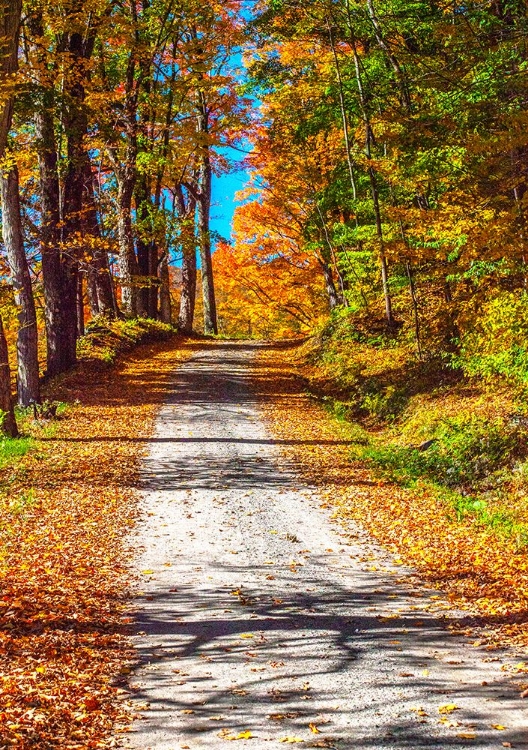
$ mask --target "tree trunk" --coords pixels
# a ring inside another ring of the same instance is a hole
[[[372,134],[371,121],[361,73],[361,65],[349,7],[347,0],[347,10],[348,14],[350,39],[353,52],[355,74],[360,107],[365,129],[365,154],[369,163],[368,173],[375,219],[376,232],[379,243],[379,250],[381,277],[385,308],[385,313],[388,326],[392,327],[395,323],[392,308],[392,301],[389,288],[388,267],[385,251],[385,242],[382,225],[379,192],[375,170],[370,164],[372,156]]]
[[[134,246],[132,219],[132,199],[134,188],[135,178],[127,168],[126,173],[118,176],[118,218],[117,222],[119,253],[119,261],[121,292],[121,303],[124,314],[128,317],[136,317],[139,311],[137,278],[139,271]]]
[[[79,273],[77,283],[77,295],[76,299],[77,315],[77,339],[84,335],[85,331],[84,310],[84,300],[83,277],[84,274]]]
[[[87,287],[92,315],[102,315],[108,318],[115,318],[117,313],[111,275],[108,260],[107,250],[102,246],[102,239],[97,214],[91,165],[88,160],[85,166],[84,185],[84,208],[83,213],[84,233],[90,240],[92,257],[88,264],[87,277]]]
[[[0,317],[0,432],[10,437],[17,437],[18,431],[14,410],[11,389],[11,383],[10,370],[8,358],[8,350],[1,315]]]
[[[151,234],[149,223],[149,213],[150,193],[147,179],[144,175],[141,179],[137,180],[134,193],[135,197],[136,215],[136,225],[139,231],[136,244],[137,252],[137,261],[138,271],[141,278],[141,284],[137,290],[138,313],[142,316],[151,317],[150,300],[150,289],[152,282],[150,275],[151,269],[150,254],[150,242],[146,235]]]
[[[189,334],[193,333],[193,326],[196,296],[197,276],[196,247],[187,241],[183,246],[182,281],[178,327],[182,333]]]
[[[331,310],[335,309],[339,304],[339,296],[336,289],[330,264],[319,258],[319,262],[321,266],[325,283],[325,286],[328,298],[329,306]]]
[[[161,322],[169,324],[172,322],[172,315],[170,289],[170,281],[168,259],[168,253],[166,253],[162,259],[160,265],[160,278],[161,282],[159,298],[160,305],[159,316]]]
[[[18,167],[8,164],[0,177],[0,186],[2,210],[2,232],[15,293],[15,301],[17,305],[19,326],[17,337],[17,395],[19,405],[26,407],[31,403],[40,403],[38,347],[38,334],[35,305],[29,269],[24,246],[20,212]]]
[[[205,335],[216,335],[218,332],[215,294],[211,251],[210,218],[212,173],[208,149],[203,158],[200,193],[198,201],[198,227],[203,301],[204,331]]]
[[[54,92],[45,78],[40,87],[34,113],[35,136],[39,170],[40,216],[40,247],[45,308],[46,343],[47,349],[47,376],[53,376],[63,371],[62,340],[62,313],[60,230],[61,225],[60,192],[58,173],[58,163],[54,125]],[[36,53],[39,66],[37,73],[46,69],[47,60],[41,44],[44,33],[41,14],[37,13],[29,16],[28,27],[36,45]]]
[[[196,201],[194,197],[190,196],[188,206],[186,206],[181,186],[177,186],[175,193],[175,201],[180,219],[180,230],[183,259],[182,260],[182,279],[178,326],[181,332],[188,335],[192,334],[193,328],[196,296],[197,276],[196,243],[194,220],[196,209]]]
[[[37,107],[35,118],[36,141],[39,167],[41,222],[41,237],[40,246],[42,262],[42,272],[45,307],[46,342],[47,348],[47,376],[53,376],[64,371],[62,345],[62,318],[63,314],[61,272],[60,229],[61,224],[60,207],[60,195],[54,134],[54,126],[50,100],[53,95],[49,92],[44,94],[42,105]]]
[[[21,0],[11,0],[0,5],[0,84],[2,89],[6,89],[6,83],[11,75],[17,69],[17,59],[18,43],[22,5]],[[11,437],[16,437],[18,433],[11,391],[11,383],[7,344],[2,321],[0,316],[0,430],[5,434]],[[8,134],[12,123],[13,95],[9,92],[0,111],[0,158],[4,158]]]

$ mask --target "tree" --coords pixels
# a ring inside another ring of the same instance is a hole
[[[13,75],[17,66],[17,52],[22,6],[21,0],[4,0],[0,5],[0,93],[1,97],[0,106],[0,159],[4,160],[8,134],[12,120],[13,98]],[[11,389],[11,381],[7,345],[3,324],[0,315],[0,429],[9,436],[15,437],[18,432],[14,411]]]

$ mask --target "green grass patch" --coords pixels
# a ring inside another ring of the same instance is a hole
[[[15,438],[0,437],[0,469],[2,469],[26,455],[31,450],[35,448],[36,441],[33,437],[27,436],[24,436]]]

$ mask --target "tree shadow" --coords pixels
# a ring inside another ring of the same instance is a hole
[[[136,628],[145,635],[138,644],[139,666],[149,669],[148,690],[138,686],[133,690],[134,701],[149,703],[149,710],[137,732],[176,731],[180,740],[197,739],[226,725],[234,735],[249,729],[260,741],[305,733],[309,723],[322,716],[321,737],[337,748],[457,748],[469,746],[454,732],[438,734],[438,717],[428,715],[430,704],[466,703],[460,734],[474,726],[478,732],[470,747],[496,747],[498,734],[490,726],[488,703],[500,699],[502,710],[518,708],[513,692],[501,681],[480,685],[482,674],[464,661],[442,665],[457,645],[446,631],[444,616],[425,611],[410,611],[409,590],[392,585],[373,592],[369,578],[351,588],[322,586],[320,578],[303,578],[303,585],[314,590],[292,592],[278,573],[272,589],[256,585],[243,586],[234,599],[231,592],[179,584],[178,589],[155,588],[146,594],[147,606],[137,613]],[[528,737],[514,729],[500,733],[500,741],[510,741],[516,747],[528,747]],[[233,565],[225,570],[242,581],[253,580],[255,570]],[[407,611],[384,618],[369,611],[376,609],[385,612],[395,609],[395,600],[409,604]],[[172,661],[177,669],[156,668]],[[479,701],[469,701],[474,695],[478,683]],[[327,561],[314,559],[315,564],[325,565]]]

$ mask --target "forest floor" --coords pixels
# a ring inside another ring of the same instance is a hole
[[[139,461],[151,432],[157,409],[166,396],[170,376],[179,362],[191,355],[196,345],[176,339],[169,346],[166,342],[141,346],[110,370],[94,360],[55,380],[46,396],[64,403],[59,420],[25,418],[22,427],[25,437],[8,443],[1,469],[0,490],[0,748],[15,747],[31,750],[107,748],[109,732],[116,721],[127,720],[116,698],[119,689],[114,680],[133,655],[124,636],[128,549],[127,533],[136,521],[137,507],[135,500]]]
[[[499,617],[464,595],[472,544],[455,543],[465,536],[473,543],[471,526],[446,525],[440,510],[430,508],[415,521],[418,510],[399,489],[350,464],[351,436],[304,392],[287,347],[224,342],[174,340],[139,347],[113,367],[84,366],[56,381],[47,396],[64,402],[58,420],[25,420],[26,437],[17,443],[19,455],[1,456],[0,748],[84,750],[130,744],[139,750],[216,747],[231,739],[257,747],[301,742],[317,748],[526,747],[518,693],[526,687],[524,656],[487,650],[486,645],[509,633],[524,634],[522,612],[512,599],[510,616],[503,598]],[[413,558],[417,571],[402,565],[410,559],[405,549],[390,557],[355,523],[357,519],[395,552],[392,518],[434,550],[430,561]],[[440,555],[446,534],[464,565],[445,575],[450,558]],[[501,570],[522,583],[522,555],[504,559]],[[147,707],[151,706],[127,734],[126,726]],[[475,538],[477,552],[484,558],[485,543]],[[374,506],[380,508],[377,526],[372,520]],[[136,597],[130,606],[131,573]],[[444,589],[448,597],[431,589],[431,583]]]
[[[364,748],[469,748],[528,747],[519,656],[488,650],[477,621],[467,612],[454,607],[456,586],[449,586],[448,597],[431,588],[423,565],[419,575],[400,557],[385,552],[342,508],[344,503],[383,503],[392,492],[394,513],[399,518],[402,499],[395,489],[349,463],[350,440],[303,392],[284,348],[236,342],[207,343],[175,372],[141,471],[142,497],[133,543],[139,553],[132,566],[137,580],[132,641],[140,659],[130,678],[128,702],[137,719],[121,744],[136,750],[221,748],[227,740],[264,748],[304,742],[307,747]],[[438,533],[448,547],[458,532],[446,539],[443,519],[437,518]],[[419,537],[419,523],[410,515],[408,532]]]

